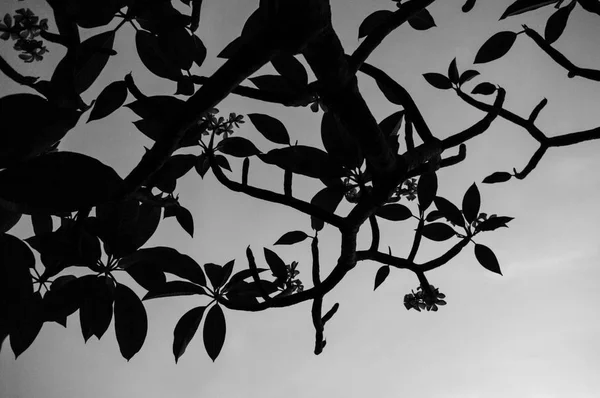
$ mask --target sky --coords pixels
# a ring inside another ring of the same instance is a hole
[[[511,396],[526,398],[597,397],[600,390],[600,322],[596,306],[600,301],[600,254],[597,243],[600,227],[597,201],[600,196],[598,141],[548,151],[536,170],[524,180],[492,185],[480,184],[492,172],[524,168],[538,144],[520,128],[498,119],[484,135],[468,142],[466,161],[438,172],[439,194],[459,205],[465,190],[476,181],[482,196],[482,211],[515,217],[508,228],[485,234],[477,241],[494,249],[505,276],[489,273],[476,262],[471,245],[447,265],[428,274],[429,281],[447,295],[448,304],[436,313],[405,311],[402,297],[419,284],[413,273],[393,269],[387,281],[373,293],[373,283],[378,264],[362,262],[325,299],[325,309],[339,301],[340,309],[326,327],[327,346],[320,356],[313,355],[314,337],[309,303],[257,313],[226,312],[227,334],[224,348],[214,364],[206,354],[199,333],[176,366],[171,349],[174,325],[186,311],[205,302],[202,298],[170,298],[145,302],[149,318],[148,337],[140,352],[128,363],[120,355],[112,327],[101,340],[83,341],[77,314],[69,318],[69,328],[47,323],[32,346],[16,361],[6,341],[0,356],[0,396],[4,398],[112,397],[179,398],[202,397],[362,397],[491,398]],[[449,91],[439,91],[428,85],[421,75],[427,72],[445,73],[454,56],[461,71],[470,68],[478,48],[493,34],[502,30],[518,31],[523,23],[541,33],[553,9],[548,7],[520,16],[497,21],[512,0],[480,1],[469,15],[459,11],[464,0],[441,0],[428,7],[438,26],[422,33],[404,25],[391,34],[367,61],[389,73],[412,94],[433,132],[442,139],[469,126],[483,116]],[[285,208],[229,192],[210,175],[202,180],[192,171],[177,183],[182,204],[193,212],[196,227],[193,240],[171,218],[164,221],[145,247],[170,246],[202,263],[236,261],[236,271],[247,266],[244,251],[249,244],[257,255],[286,232],[297,229],[310,233],[310,218]],[[483,75],[471,84],[488,80],[507,89],[506,108],[525,117],[544,96],[550,101],[537,122],[549,137],[600,125],[598,85],[579,78],[571,79],[523,34],[508,54],[499,61],[475,67]],[[60,149],[88,154],[111,166],[123,177],[136,165],[150,141],[130,123],[138,118],[125,107],[106,119],[86,124],[87,114],[61,143]],[[205,1],[198,33],[208,48],[207,63],[193,73],[208,76],[223,62],[215,57],[237,34],[258,2],[245,0]],[[148,95],[173,94],[176,84],[152,75],[137,58],[131,27],[124,28],[116,38],[117,56],[83,97],[89,103],[108,84],[131,72],[140,89]],[[218,106],[222,113],[266,113],[283,121],[294,140],[303,144],[320,146],[320,117],[306,108],[287,108],[232,96]],[[600,67],[600,22],[577,7],[556,47],[580,67]],[[388,0],[331,0],[334,25],[348,54],[358,46],[358,25],[372,11],[396,7]],[[416,224],[381,222],[382,247],[390,246],[395,254],[406,257]],[[6,42],[0,43],[1,54],[24,73],[48,78],[64,52],[54,45],[43,64],[22,65]],[[378,121],[396,111],[369,78],[358,76],[361,90]],[[275,249],[286,262],[299,261],[300,278],[310,284],[310,247],[306,243]],[[249,182],[259,186],[280,190],[281,173],[252,159]],[[323,270],[333,267],[339,251],[339,233],[327,226],[320,235]],[[0,1],[0,14],[31,6],[41,17],[49,13],[42,1]],[[272,147],[248,122],[234,134],[252,139],[263,152]],[[295,194],[308,201],[319,188],[315,183],[298,178]],[[416,261],[433,259],[448,247],[444,244],[424,244]],[[27,216],[10,232],[24,239],[33,233]],[[26,91],[4,77],[0,77],[1,95]],[[364,249],[370,242],[366,225],[358,244]],[[239,179],[241,162],[233,161],[234,176]],[[349,206],[340,206],[338,214],[345,215]]]

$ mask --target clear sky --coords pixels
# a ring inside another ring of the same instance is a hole
[[[469,142],[467,161],[439,172],[440,194],[457,204],[473,181],[480,185],[483,212],[516,217],[509,228],[483,235],[478,241],[494,249],[505,276],[489,273],[476,262],[470,245],[452,262],[429,274],[429,281],[446,294],[448,304],[436,313],[406,311],[401,300],[418,282],[412,273],[396,270],[375,293],[372,286],[378,264],[363,262],[325,299],[325,308],[339,301],[340,310],[326,328],[327,346],[321,356],[313,356],[314,333],[310,316],[310,303],[253,314],[226,311],[227,335],[224,348],[214,364],[204,352],[200,332],[176,366],[171,351],[174,324],[187,310],[204,302],[195,298],[172,298],[146,302],[150,326],[145,346],[128,364],[120,355],[112,327],[100,342],[93,338],[84,345],[77,314],[69,318],[69,328],[47,323],[30,349],[16,360],[6,342],[0,355],[0,398],[116,397],[175,398],[206,397],[359,397],[494,398],[499,397],[546,398],[565,397],[584,398],[600,396],[600,323],[597,306],[600,301],[600,255],[597,242],[600,234],[600,216],[597,205],[600,194],[600,141],[549,151],[535,171],[524,181],[513,180],[499,185],[479,184],[490,173],[523,168],[538,144],[524,131],[500,119],[482,136]],[[439,0],[429,8],[438,26],[423,33],[402,25],[368,60],[391,75],[412,94],[436,136],[443,138],[468,126],[482,116],[449,91],[443,92],[428,86],[421,74],[428,72],[446,72],[449,62],[456,56],[461,71],[471,67],[476,51],[492,34],[502,30],[518,30],[523,22],[542,33],[552,7],[497,22],[510,0],[480,0],[470,14],[461,14],[462,0]],[[192,171],[177,184],[182,204],[192,210],[197,228],[193,240],[171,218],[164,221],[146,246],[171,246],[203,263],[224,263],[235,257],[237,270],[247,266],[243,250],[250,244],[258,254],[290,229],[310,232],[310,219],[287,209],[228,192],[210,176],[202,180]],[[483,74],[477,81],[491,81],[507,89],[506,107],[525,117],[543,97],[550,99],[538,122],[548,136],[599,126],[600,86],[582,79],[571,79],[526,37],[521,35],[507,56],[496,62],[475,67]],[[125,177],[151,143],[131,123],[137,117],[125,107],[107,119],[86,124],[87,116],[65,137],[60,149],[95,155]],[[235,36],[258,2],[245,0],[205,1],[199,32],[208,49],[207,63],[194,73],[209,76],[222,61],[214,57]],[[175,84],[149,74],[136,57],[131,27],[124,27],[116,38],[117,56],[83,98],[89,102],[106,85],[131,71],[142,91],[150,95],[174,93]],[[301,107],[292,109],[231,97],[218,106],[224,114],[262,112],[282,119],[295,141],[318,146],[320,117]],[[576,8],[565,32],[555,45],[581,67],[600,68],[600,20]],[[332,0],[334,24],[348,53],[356,49],[358,25],[371,11],[395,8],[389,0]],[[390,245],[396,255],[406,255],[415,225],[408,221],[400,225],[382,221],[382,245]],[[63,52],[53,45],[46,63],[23,66],[6,42],[0,43],[1,54],[22,71],[48,78]],[[361,89],[378,121],[396,110],[367,77],[358,77]],[[305,243],[276,251],[288,262],[299,260],[301,275],[309,285],[309,246]],[[322,264],[329,270],[338,256],[339,237],[330,226],[321,233]],[[251,160],[250,183],[279,189],[280,173]],[[1,0],[0,15],[28,5],[42,16],[49,11],[40,2]],[[253,139],[261,150],[272,148],[248,122],[235,133]],[[444,244],[426,244],[418,256],[419,261],[432,258],[447,248]],[[316,185],[305,180],[293,191],[306,200],[316,193]],[[12,232],[23,238],[33,234],[27,216]],[[4,95],[23,90],[0,76],[0,89]],[[236,178],[242,165],[233,161]],[[343,215],[349,207],[337,209]]]

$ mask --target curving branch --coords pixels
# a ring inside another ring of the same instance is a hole
[[[515,177],[522,180],[533,171],[540,161],[546,152],[548,148],[546,145],[540,145],[540,146],[533,155],[524,169],[520,172],[515,171]]]
[[[34,84],[38,79],[38,77],[24,76],[22,75],[6,62],[2,56],[0,56],[0,70],[8,77],[17,83],[23,85],[30,87],[35,89]]]
[[[369,216],[369,220],[372,234],[372,241],[370,246],[369,251],[378,251],[379,246],[380,242],[380,231],[377,219],[374,213]]]
[[[407,269],[412,271],[416,271],[416,267],[414,263],[409,261],[406,259],[398,257],[388,254],[376,251],[365,250],[363,251],[357,251],[356,256],[358,261],[370,260],[373,261],[400,269]]]
[[[461,252],[461,251],[470,241],[470,237],[465,237],[451,248],[445,253],[441,256],[433,260],[431,260],[420,265],[416,265],[417,269],[422,272],[427,272],[439,267],[447,263],[457,255]]]
[[[325,341],[323,336],[324,328],[322,314],[323,294],[314,298],[311,312],[313,324],[315,331],[315,346],[314,351],[315,355],[319,355],[322,351],[325,345]],[[318,238],[316,235],[311,242],[312,266],[312,278],[314,287],[318,288],[321,284],[318,242]]]
[[[595,81],[600,81],[600,70],[582,68],[575,65],[565,56],[550,44],[539,34],[534,30],[524,25],[523,26],[525,34],[531,38],[536,44],[558,64],[568,71],[568,77],[572,78],[573,77],[578,76]],[[596,9],[600,8],[596,5]]]

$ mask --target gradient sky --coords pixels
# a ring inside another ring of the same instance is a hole
[[[84,345],[77,314],[69,318],[69,328],[47,323],[34,343],[17,361],[6,343],[0,357],[0,396],[4,398],[211,397],[356,397],[491,398],[511,396],[525,398],[598,397],[600,393],[600,322],[596,305],[600,303],[600,255],[597,242],[600,231],[599,141],[549,151],[528,179],[490,186],[479,183],[489,173],[523,168],[538,145],[524,130],[498,119],[484,135],[468,142],[467,161],[439,172],[439,194],[458,204],[467,188],[477,181],[482,195],[482,211],[515,217],[509,228],[482,235],[477,241],[494,249],[505,276],[489,273],[476,262],[471,245],[450,263],[429,274],[429,281],[446,294],[448,304],[436,313],[405,311],[402,297],[419,284],[413,273],[393,269],[387,281],[374,293],[373,282],[378,263],[360,263],[325,300],[325,309],[338,301],[341,308],[326,328],[327,346],[320,356],[313,355],[314,336],[309,303],[252,314],[226,311],[227,335],[224,348],[214,364],[206,354],[199,334],[176,366],[171,351],[173,328],[184,312],[204,302],[202,298],[171,298],[146,302],[150,326],[145,346],[128,364],[120,355],[112,327],[100,342],[93,338]],[[368,61],[389,73],[412,94],[434,133],[441,139],[463,129],[483,116],[449,91],[438,91],[427,84],[422,73],[443,72],[455,56],[461,71],[471,68],[475,53],[488,37],[501,30],[519,30],[523,22],[542,33],[552,7],[497,22],[510,0],[480,0],[469,15],[460,12],[464,0],[441,0],[428,7],[438,26],[423,33],[404,25],[389,36]],[[193,211],[196,228],[193,240],[171,218],[164,221],[146,246],[172,246],[202,263],[236,260],[236,270],[247,266],[244,251],[249,244],[258,254],[290,229],[310,232],[309,218],[285,208],[228,192],[210,176],[202,180],[192,171],[177,184],[182,204]],[[483,75],[471,84],[488,80],[507,89],[506,107],[525,117],[544,96],[550,101],[538,120],[540,126],[549,136],[600,126],[598,85],[579,78],[571,79],[523,34],[502,60],[476,67]],[[126,176],[151,142],[130,123],[138,117],[125,107],[106,119],[86,124],[87,114],[61,144],[61,149],[93,155]],[[194,73],[208,76],[223,62],[214,56],[235,37],[258,2],[245,0],[206,1],[198,33],[208,48],[207,63]],[[141,90],[148,95],[173,94],[176,84],[154,76],[142,67],[135,52],[132,27],[125,26],[116,37],[117,56],[83,98],[89,102],[108,84],[131,71]],[[320,116],[305,108],[289,109],[232,96],[218,106],[224,114],[262,112],[278,117],[301,144],[320,145]],[[555,45],[579,66],[600,68],[600,21],[576,7],[566,31]],[[389,0],[331,0],[334,23],[347,53],[358,47],[357,33],[360,22],[374,10],[395,8]],[[416,223],[381,222],[383,248],[390,245],[395,254],[406,257]],[[54,45],[45,63],[30,66],[20,63],[6,41],[0,44],[2,55],[24,72],[48,78],[64,52]],[[359,76],[360,87],[378,121],[397,110],[367,77]],[[282,173],[251,160],[250,183],[279,190]],[[301,275],[309,286],[309,245],[305,243],[275,250],[288,262],[299,260]],[[323,268],[331,269],[338,255],[339,235],[329,226],[320,235]],[[29,6],[42,16],[49,13],[41,1],[1,0],[0,14]],[[235,133],[252,139],[263,152],[272,147],[248,122]],[[299,178],[293,192],[308,201],[317,190],[318,185]],[[425,261],[445,251],[447,244],[424,244],[416,261]],[[22,238],[32,235],[28,216],[11,232]],[[1,76],[0,89],[3,95],[24,90]],[[362,248],[369,244],[367,225],[362,232]],[[239,178],[241,163],[234,161],[235,176]],[[349,209],[341,205],[340,215]]]

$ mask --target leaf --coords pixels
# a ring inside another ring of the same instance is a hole
[[[113,199],[114,195],[122,189],[123,181],[112,168],[91,157],[82,154],[70,152],[56,152],[42,155],[28,161],[0,171],[0,205],[10,210],[28,214],[36,212],[47,214],[54,214],[77,211],[82,208],[91,207]]]
[[[409,208],[401,204],[390,204],[382,207],[376,210],[375,214],[380,217],[392,221],[403,221],[408,219],[412,217],[412,214]]]
[[[192,35],[195,47],[195,50],[193,56],[194,63],[199,67],[201,67],[204,62],[206,58],[207,52],[207,50],[204,44],[200,38],[195,35]]]
[[[206,274],[212,285],[214,290],[219,289],[224,283],[224,271],[222,266],[217,264],[211,263],[205,263],[204,267]]]
[[[451,62],[448,69],[448,77],[452,83],[457,84],[458,84],[459,80],[459,73],[457,68],[456,59],[455,57]]]
[[[483,44],[476,55],[474,62],[475,64],[491,62],[504,56],[512,47],[517,37],[516,32],[507,31],[503,31],[495,34]]]
[[[464,227],[464,221],[463,216],[460,210],[452,203],[446,199],[442,197],[437,196],[434,200],[436,207],[445,218],[454,224],[459,226]]]
[[[128,287],[122,284],[117,283],[115,291],[114,311],[115,323],[115,331],[120,351],[123,357],[128,361],[141,349],[147,335],[148,323],[146,311],[142,303],[136,294]]]
[[[93,335],[100,339],[108,328],[112,320],[113,312],[113,288],[112,281],[105,276],[98,277],[89,275],[79,279],[84,283],[83,287],[83,295],[79,311],[81,328],[85,343]]]
[[[305,232],[301,231],[291,231],[287,233],[286,233],[277,240],[274,244],[275,245],[291,245],[305,240],[308,236]]]
[[[205,320],[203,332],[203,339],[206,351],[210,358],[215,361],[221,351],[225,340],[226,332],[226,324],[223,312],[220,306],[216,304],[209,309]]]
[[[294,173],[303,175],[314,178],[322,178],[339,177],[345,174],[343,168],[334,162],[327,153],[319,149],[307,146],[297,145],[295,146],[272,150],[265,154],[259,155],[259,158],[265,163],[275,165],[285,170],[288,170]]]
[[[10,333],[10,341],[11,347],[16,358],[29,348],[39,333],[43,325],[43,311],[42,298],[39,292],[21,298],[18,314],[12,326]]]
[[[425,225],[422,230],[422,235],[427,238],[434,241],[444,241],[454,237],[456,233],[453,228],[446,224],[437,222]]]
[[[247,115],[252,123],[263,136],[270,141],[278,144],[289,145],[290,143],[290,138],[286,128],[281,121],[268,115],[262,114],[255,113]]]
[[[225,156],[221,155],[216,155],[215,158],[215,160],[218,166],[231,172],[232,171],[229,162]],[[249,158],[245,158],[245,160],[247,159]]]
[[[121,107],[127,98],[128,90],[125,81],[121,80],[112,83],[105,87],[98,97],[90,114],[88,122],[95,120],[101,119],[109,115]]]
[[[474,250],[475,255],[479,263],[485,268],[495,273],[502,275],[500,267],[497,259],[495,255],[491,249],[486,246],[480,244],[476,244]]]
[[[199,295],[207,295],[203,288],[195,284],[189,282],[183,281],[170,281],[154,288],[147,293],[143,298],[144,301],[156,298],[172,297],[176,296]]]
[[[31,94],[14,94],[0,98],[0,119],[5,123],[0,131],[0,168],[8,167],[12,164],[32,158],[45,152],[64,137],[70,129],[74,127],[80,116],[80,112],[57,107],[42,97]]]
[[[176,364],[179,358],[183,355],[188,345],[193,338],[199,326],[205,310],[206,306],[201,306],[191,309],[183,315],[177,323],[174,330],[173,348],[173,352],[175,359]]]
[[[491,184],[505,182],[511,179],[512,177],[511,173],[505,172],[495,172],[483,179],[483,183]]]
[[[175,95],[183,95],[190,96],[194,94],[195,90],[194,84],[190,77],[183,77],[177,81],[177,89],[175,93]]]
[[[419,207],[421,211],[425,211],[431,204],[436,196],[438,186],[437,177],[434,172],[427,172],[422,175],[419,179],[417,190],[417,195],[419,202]]]
[[[157,37],[150,33],[139,29],[136,34],[136,48],[141,61],[147,69],[157,76],[176,81],[182,76],[181,70],[176,67],[167,57],[163,52],[160,47],[159,41]]]
[[[495,85],[491,83],[487,82],[483,82],[479,84],[472,90],[472,94],[476,94],[489,95],[494,93],[497,89]]]
[[[409,24],[413,29],[421,31],[427,30],[431,28],[436,26],[435,22],[428,10],[423,9],[408,20]]]
[[[175,216],[178,222],[183,229],[192,237],[193,237],[194,228],[194,224],[193,217],[190,211],[186,208],[182,206],[178,206],[176,211]]]
[[[463,214],[469,225],[470,224],[477,219],[480,209],[480,202],[481,200],[479,190],[474,182],[466,192],[463,198],[462,204],[462,208]]]
[[[478,71],[474,70],[467,70],[461,74],[459,81],[459,86],[461,86],[480,74]]]
[[[184,107],[185,102],[171,96],[150,96],[125,105],[144,120],[134,122],[134,125],[143,133],[152,140],[156,141],[162,138],[161,134],[169,133],[166,129],[169,122],[179,117]]]
[[[385,81],[375,80],[378,87],[384,95],[387,100],[394,104],[402,106],[404,101],[402,99],[398,94],[394,86],[390,84],[388,85],[389,82]]]
[[[476,2],[476,0],[466,0],[465,4],[462,7],[462,11],[465,13],[467,13],[472,10]]]
[[[74,75],[74,86],[77,93],[82,93],[88,89],[95,81],[102,71],[107,63],[110,56],[116,54],[113,49],[113,45],[116,31],[110,30],[91,37],[80,44],[77,48],[75,60]]]
[[[341,190],[334,187],[325,187],[314,196],[311,200],[310,204],[317,206],[330,213],[334,213],[339,204],[344,196],[344,192]],[[311,216],[311,228],[317,231],[321,231],[324,226],[324,222],[317,217]]]
[[[359,28],[358,38],[360,39],[370,34],[380,25],[387,21],[393,14],[393,12],[388,10],[378,10],[366,17],[360,25]]]
[[[325,149],[330,156],[339,164],[352,169],[361,166],[364,159],[359,146],[356,141],[341,124],[331,112],[324,112],[321,123],[321,138]]]
[[[402,110],[394,113],[390,115],[383,120],[379,123],[379,127],[382,132],[386,137],[390,137],[398,135],[398,133],[401,127],[405,112],[406,111]]]
[[[151,248],[141,249],[130,255],[122,259],[119,263],[120,267],[126,269],[130,266],[136,265],[143,266],[147,264],[156,264],[159,268],[165,272],[170,273],[188,281],[195,283],[201,286],[206,286],[206,279],[200,265],[189,256],[180,253],[175,249],[167,247],[155,247]]]
[[[175,188],[177,179],[181,178],[193,168],[196,162],[196,156],[189,154],[184,155],[172,155],[165,163],[151,178],[149,182],[150,186],[156,186],[164,192],[171,193]],[[172,186],[173,190],[170,189]]]
[[[165,55],[166,59],[171,61],[178,69],[189,70],[194,62],[194,57],[196,49],[196,45],[193,38],[184,26],[174,26],[171,28],[158,31],[158,41],[161,52]]]
[[[223,274],[221,286],[225,285],[229,279],[233,271],[235,260],[230,260],[230,261],[226,263],[223,267]]]
[[[230,137],[223,140],[219,145],[220,151],[226,154],[237,157],[247,157],[257,155],[261,153],[252,142],[245,138],[241,137]]]
[[[287,79],[281,76],[277,75],[263,75],[250,78],[249,79],[254,85],[262,91],[282,94],[286,94],[291,96],[295,94],[298,90],[289,83]]]
[[[0,207],[0,234],[7,232],[15,226],[21,218],[22,214],[18,212],[14,212]]]
[[[508,17],[531,11],[544,6],[556,3],[560,0],[517,0],[507,8],[500,18],[500,20],[504,19]]]
[[[240,36],[231,41],[222,51],[217,55],[217,58],[221,58],[226,59],[232,58],[236,53],[238,53],[243,46],[245,42],[245,40]]]
[[[291,84],[301,88],[306,86],[308,83],[308,76],[303,64],[292,55],[288,54],[280,54],[271,60],[272,65],[279,74],[288,80]]]
[[[195,165],[195,169],[199,175],[203,178],[210,168],[210,163],[208,157],[205,153],[202,153],[197,157],[197,161]]]
[[[549,45],[554,43],[563,33],[568,21],[571,12],[574,8],[576,1],[572,1],[570,4],[557,10],[548,20],[545,29],[545,39]]]
[[[266,261],[273,274],[278,281],[282,283],[286,281],[288,276],[287,268],[283,260],[274,252],[264,247],[264,253]]]
[[[150,291],[157,289],[166,283],[166,277],[163,271],[159,265],[155,263],[149,263],[137,262],[139,263],[130,264],[125,270],[138,284],[147,290]]]
[[[439,73],[425,73],[423,75],[427,82],[434,87],[443,90],[452,89],[452,82],[445,76]]]
[[[252,271],[249,269],[245,269],[240,271],[233,275],[227,283],[222,290],[224,291],[237,290],[238,284],[244,280],[252,277]],[[263,268],[257,268],[257,273],[259,274],[268,270]]]
[[[376,274],[374,286],[374,290],[376,290],[386,279],[389,275],[390,271],[390,267],[388,266],[383,266],[378,269],[378,270]]]
[[[501,216],[495,216],[497,217],[492,217],[478,224],[477,225],[476,230],[481,231],[492,231],[502,227],[508,227],[506,224],[514,219],[513,217]]]

